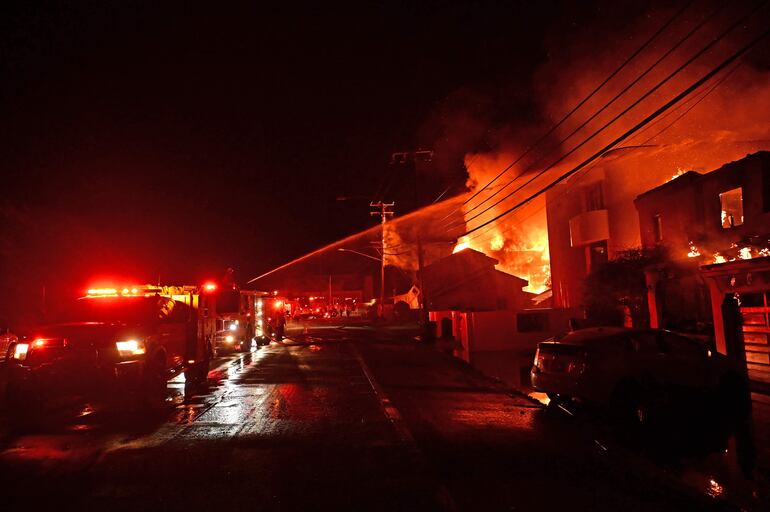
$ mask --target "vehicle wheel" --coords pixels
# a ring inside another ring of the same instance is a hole
[[[185,381],[193,385],[199,385],[204,384],[207,380],[209,365],[209,361],[206,360],[196,363],[185,371]]]
[[[155,364],[146,368],[142,383],[142,396],[144,408],[149,412],[155,414],[161,413],[165,408],[165,402],[167,386],[167,382],[160,364]]]
[[[6,390],[6,404],[9,411],[13,411],[9,418],[13,424],[17,427],[25,428],[34,425],[35,421],[41,417],[43,408],[42,403],[38,396],[34,393],[27,391],[12,383],[8,383]]]
[[[732,372],[724,375],[720,380],[718,392],[718,407],[727,414],[727,419],[732,422],[740,421],[746,417],[751,411],[751,399],[748,384],[738,373]]]

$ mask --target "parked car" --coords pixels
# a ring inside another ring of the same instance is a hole
[[[585,402],[608,406],[623,419],[643,423],[649,419],[650,413],[666,406],[684,405],[702,400],[719,401],[721,405],[736,406],[745,394],[745,384],[738,369],[723,355],[716,352],[703,343],[665,330],[636,330],[617,328],[593,328],[575,331],[559,338],[539,343],[531,373],[532,384],[536,390],[547,393],[550,399],[557,403],[575,399]]]

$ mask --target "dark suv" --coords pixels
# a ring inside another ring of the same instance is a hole
[[[127,392],[140,397],[145,405],[162,406],[168,378],[182,371],[187,361],[194,353],[194,313],[189,306],[172,298],[158,295],[86,297],[77,300],[59,316],[56,322],[36,329],[30,337],[11,343],[8,355],[9,368],[8,400],[20,408],[46,403],[58,397],[76,395],[96,395],[104,397],[123,396]]]

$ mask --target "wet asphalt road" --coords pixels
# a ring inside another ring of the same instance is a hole
[[[87,407],[55,417],[28,432],[6,432],[0,448],[0,493],[4,510],[21,510],[33,505],[82,510],[194,509],[279,510],[684,510],[723,509],[724,504],[662,479],[656,469],[600,444],[589,431],[560,413],[510,392],[446,355],[407,339],[376,340],[341,330],[322,330],[248,353],[218,359],[205,389],[185,390],[182,382],[169,383],[169,413],[156,420],[140,420]]]

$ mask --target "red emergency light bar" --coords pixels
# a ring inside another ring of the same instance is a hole
[[[62,338],[36,338],[32,343],[32,349],[55,348],[62,348],[67,347],[68,344],[66,339]]]
[[[94,288],[88,290],[88,296],[100,296],[113,295],[117,295],[118,290],[114,288]]]
[[[217,287],[216,283],[211,282],[207,282],[203,286],[205,290],[211,292],[216,290],[218,288]]]
[[[125,287],[121,289],[117,288],[92,288],[88,290],[87,297],[106,297],[129,296],[150,296],[159,293],[162,289],[151,285],[146,285],[142,286]]]

